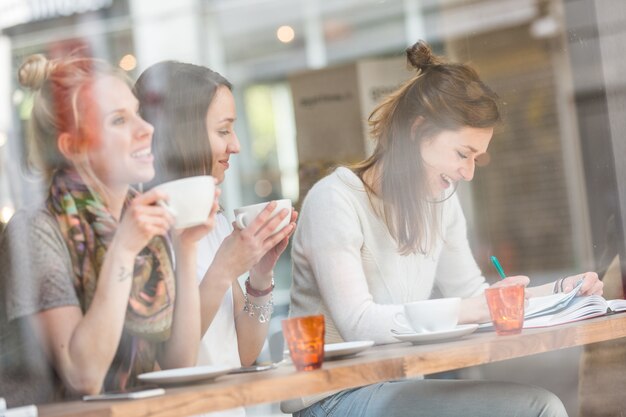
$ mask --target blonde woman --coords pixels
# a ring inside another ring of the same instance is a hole
[[[138,104],[125,77],[100,60],[77,57],[52,60],[36,55],[29,57],[19,70],[19,82],[35,91],[31,121],[31,159],[45,175],[49,185],[47,198],[41,208],[16,213],[5,231],[0,246],[0,307],[0,391],[10,406],[56,401],[77,395],[129,388],[137,383],[136,375],[156,369],[156,365],[163,369],[195,365],[200,337],[199,293],[195,280],[196,241],[212,229],[217,204],[204,225],[168,235],[174,219],[156,203],[169,197],[156,191],[140,194],[129,185],[151,180],[154,175],[152,148],[153,127],[138,116]]]

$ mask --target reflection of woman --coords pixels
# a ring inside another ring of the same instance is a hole
[[[476,157],[486,152],[495,126],[500,120],[496,95],[481,82],[474,70],[464,65],[443,63],[433,55],[426,44],[418,43],[407,50],[408,60],[417,71],[414,77],[384,100],[371,117],[372,132],[378,141],[372,157],[349,169],[340,168],[316,184],[306,197],[293,245],[294,274],[291,296],[291,315],[297,316],[322,313],[326,316],[328,342],[372,339],[378,343],[396,342],[390,332],[394,315],[402,310],[405,303],[428,298],[436,285],[446,297],[463,297],[459,323],[488,321],[488,313],[482,293],[487,285],[470,252],[463,213],[454,192],[457,181],[473,179]],[[350,415],[377,416],[439,416],[446,415],[516,416],[565,415],[564,407],[554,395],[541,389],[513,384],[471,381],[406,380],[341,392],[323,399],[312,398],[284,403],[282,408],[299,416]],[[602,285],[594,273],[586,273],[583,293],[601,293]],[[497,285],[528,283],[528,277],[508,277]],[[555,284],[529,289],[529,294],[551,293]],[[571,288],[581,276],[565,278],[563,288]]]
[[[199,352],[198,365],[224,364],[233,366],[250,365],[256,360],[265,340],[272,310],[273,268],[287,245],[289,237],[295,228],[296,212],[292,214],[291,223],[277,234],[270,235],[278,223],[289,214],[286,209],[267,223],[275,206],[273,202],[244,230],[232,229],[223,213],[216,216],[216,229],[199,242],[197,274],[200,285],[203,336]],[[140,113],[155,126],[155,154],[157,162],[157,182],[195,175],[213,175],[219,183],[223,182],[231,155],[239,153],[240,145],[234,130],[236,111],[230,83],[220,75],[204,67],[178,62],[162,62],[149,67],[138,80],[134,89],[141,103]],[[249,275],[244,292],[236,279],[249,270]]]
[[[135,384],[137,374],[154,370],[156,362],[162,368],[190,366],[195,362],[200,335],[199,298],[194,276],[196,240],[211,230],[213,218],[207,219],[207,223],[174,236],[173,243],[177,261],[175,277],[170,240],[165,237],[173,222],[172,216],[154,203],[168,196],[157,192],[138,193],[128,185],[151,180],[154,175],[151,148],[153,127],[137,115],[138,104],[124,76],[100,61],[84,58],[71,58],[49,61],[38,55],[29,58],[19,71],[20,82],[35,91],[32,119],[33,153],[50,182],[49,192],[44,207],[32,212],[18,212],[8,225],[0,245],[0,308],[0,392],[10,405],[50,402],[72,394],[93,394],[103,390],[125,389]]]

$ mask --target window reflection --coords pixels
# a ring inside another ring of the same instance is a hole
[[[41,200],[44,188],[35,176],[24,173],[24,137],[33,97],[18,87],[15,74],[24,57],[37,52],[53,57],[73,52],[102,58],[125,70],[133,80],[144,68],[164,58],[204,64],[221,72],[233,82],[240,116],[236,126],[243,149],[233,162],[233,174],[224,185],[223,205],[230,217],[234,207],[280,197],[301,201],[309,187],[336,165],[354,161],[357,153],[369,151],[364,121],[371,104],[364,105],[357,95],[350,110],[336,114],[344,123],[333,125],[332,118],[315,119],[310,125],[299,123],[295,79],[307,71],[332,69],[377,59],[392,60],[419,37],[428,40],[436,51],[458,61],[470,61],[505,102],[505,120],[492,141],[489,160],[480,161],[474,182],[459,189],[476,257],[489,279],[496,279],[488,264],[488,255],[496,255],[510,274],[527,274],[539,284],[581,269],[604,270],[616,254],[624,255],[623,217],[626,206],[623,179],[626,173],[624,140],[620,136],[624,129],[624,40],[626,29],[621,1],[541,0],[182,0],[177,2],[136,0],[98,0],[73,2],[28,2],[4,0],[0,4],[0,229],[17,209]],[[355,94],[367,96],[368,78],[378,75],[357,70],[333,91],[342,95],[349,81]],[[277,288],[287,292],[290,284],[290,261],[287,250],[277,272]],[[315,137],[310,155],[298,140],[316,128]],[[399,74],[393,83],[403,82]]]

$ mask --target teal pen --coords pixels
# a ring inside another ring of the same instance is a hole
[[[506,276],[496,256],[491,256],[490,259],[495,268],[502,279],[506,278]]]

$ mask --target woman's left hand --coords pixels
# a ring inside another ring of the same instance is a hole
[[[288,244],[290,236],[292,235],[295,230],[295,225],[298,214],[298,211],[292,210],[290,222],[288,226],[291,230],[281,241],[269,250],[252,269],[256,273],[263,275],[269,274],[273,269],[280,256],[286,248]]]
[[[603,295],[603,282],[599,280],[597,273],[593,272],[587,272],[583,273],[563,278],[562,286],[563,292],[568,292],[574,289],[578,282],[582,279],[583,283],[578,295]]]

